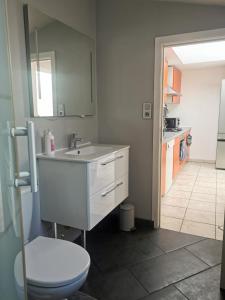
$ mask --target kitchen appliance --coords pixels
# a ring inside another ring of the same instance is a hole
[[[166,117],[165,119],[166,123],[166,131],[178,131],[183,130],[180,127],[180,119],[178,118],[170,118]]]
[[[217,145],[216,164],[216,168],[221,169],[225,169],[225,80],[222,80],[221,91],[220,107],[219,112],[218,130],[217,141]]]

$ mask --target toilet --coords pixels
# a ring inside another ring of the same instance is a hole
[[[86,250],[80,246],[68,241],[40,236],[29,242],[29,236],[31,227],[32,211],[33,204],[31,191],[24,189],[21,193],[23,220],[25,247],[26,277],[27,281],[28,299],[33,300],[43,299],[48,300],[56,300],[65,299],[75,293],[84,283],[87,277],[90,265],[90,257]],[[14,268],[15,279],[17,292],[20,299],[23,299],[23,279],[21,278],[22,258],[21,260],[22,253],[20,252],[15,259]]]

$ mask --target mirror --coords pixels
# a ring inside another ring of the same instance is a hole
[[[24,5],[24,16],[28,69],[28,76],[30,97],[31,115],[35,117],[78,116],[95,115],[96,91],[95,83],[96,79],[95,73],[96,67],[96,59],[95,44],[94,40],[63,23],[46,15],[30,5]]]

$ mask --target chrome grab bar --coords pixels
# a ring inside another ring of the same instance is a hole
[[[35,193],[36,192],[38,191],[37,169],[36,156],[35,140],[34,123],[31,121],[27,121],[27,127],[20,127],[12,128],[11,131],[11,135],[12,137],[23,136],[27,136],[28,138],[28,149],[29,163],[30,171],[22,171],[18,173],[16,178],[15,179],[14,183],[15,187],[26,186],[31,186],[31,191]]]
[[[101,195],[103,197],[107,196],[107,195],[113,191],[120,186],[123,185],[123,182],[119,182],[121,183],[116,184],[116,186],[115,186]]]
[[[125,156],[121,155],[105,162],[104,162],[100,164],[104,166],[119,159],[121,159]]]

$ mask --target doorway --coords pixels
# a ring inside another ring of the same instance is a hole
[[[178,231],[204,236],[204,231],[191,228],[195,220],[199,227],[210,227],[211,233],[206,233],[206,237],[216,238],[216,231],[218,239],[222,239],[222,231],[220,227],[223,225],[224,197],[223,191],[225,181],[224,170],[215,170],[215,159],[205,159],[203,155],[195,159],[194,154],[197,143],[198,137],[195,126],[185,121],[185,117],[189,116],[189,120],[194,118],[190,118],[191,113],[186,111],[190,108],[190,104],[184,98],[190,98],[190,93],[188,94],[184,88],[184,96],[181,92],[175,95],[174,90],[166,91],[170,98],[168,122],[170,122],[168,129],[186,127],[185,130],[175,134],[176,138],[172,140],[167,140],[166,147],[164,142],[163,127],[165,131],[165,117],[165,105],[162,104],[165,99],[165,87],[161,88],[165,79],[165,53],[169,59],[169,73],[172,73],[175,78],[179,77],[179,71],[183,72],[182,68],[174,62],[170,55],[171,49],[177,48],[181,45],[193,45],[214,41],[224,40],[225,36],[225,30],[212,31],[180,35],[156,39],[155,89],[155,97],[160,96],[161,101],[158,105],[155,98],[154,123],[154,139],[159,141],[158,146],[154,143],[153,159],[154,165],[154,174],[156,169],[159,170],[153,180],[153,218],[155,223],[155,227],[160,227],[160,219],[161,221],[161,227]],[[185,82],[190,82],[190,79],[194,77],[189,64],[185,72]],[[161,193],[164,188],[164,206],[161,208]],[[200,69],[195,67],[195,73],[204,72],[203,64]],[[206,216],[211,209],[211,220],[206,222]],[[175,90],[182,83],[178,81],[175,86],[169,85]],[[175,133],[168,132],[167,136]],[[214,148],[217,147],[215,139]],[[180,115],[182,120],[177,120]],[[161,152],[160,156],[156,151]],[[223,73],[221,78],[225,78]],[[217,118],[217,128],[218,126],[218,116]],[[216,68],[216,65],[210,67]],[[188,80],[188,74],[191,76]],[[160,117],[157,121],[157,116]],[[174,215],[175,210],[177,214]]]

